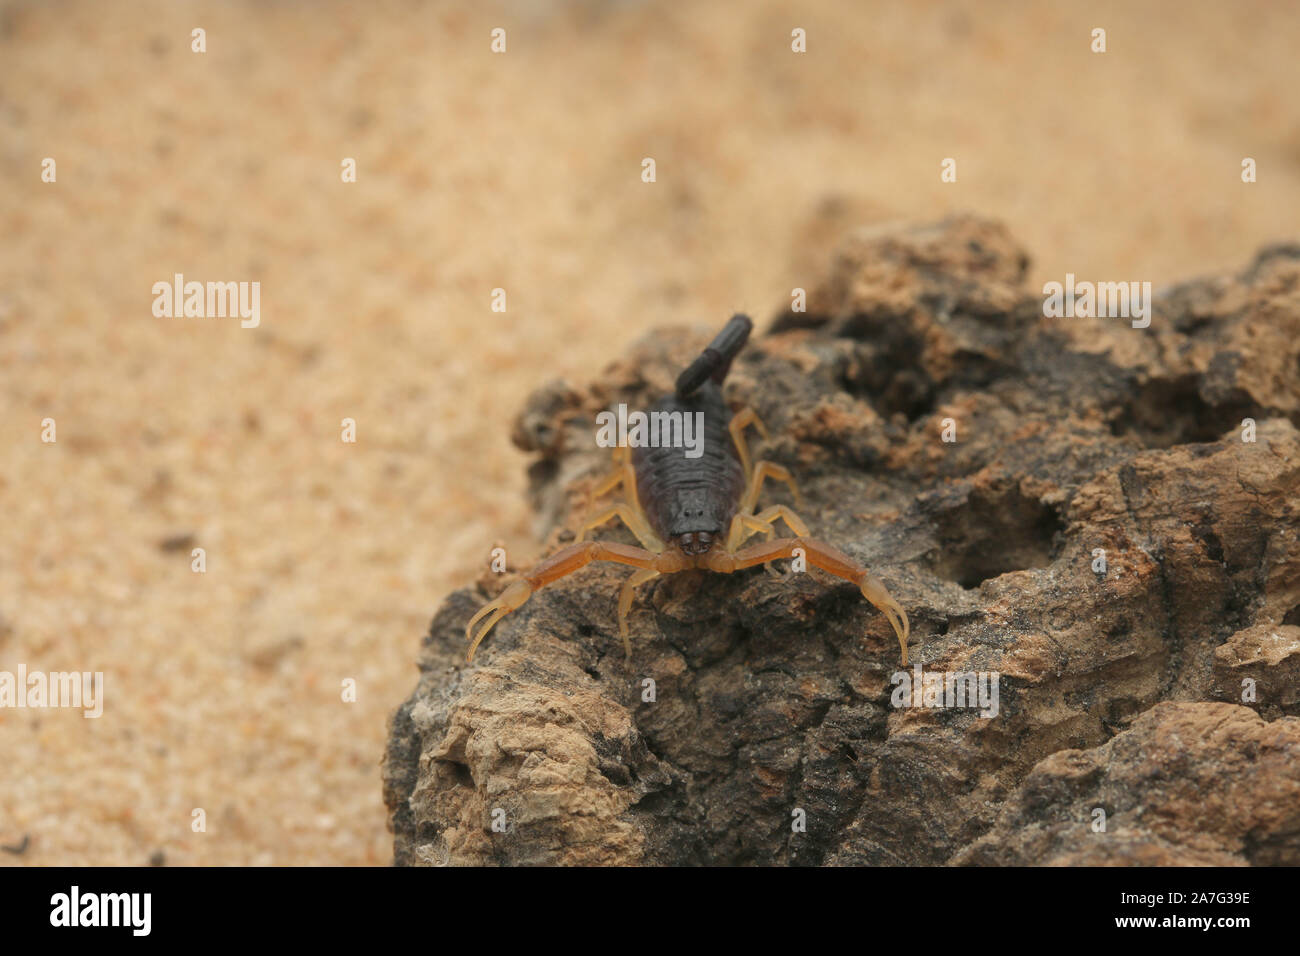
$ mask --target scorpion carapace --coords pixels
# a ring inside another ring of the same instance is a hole
[[[748,339],[753,321],[740,314],[733,317],[705,351],[680,374],[674,392],[653,405],[650,413],[679,413],[701,423],[702,439],[696,458],[671,444],[615,448],[615,469],[593,491],[596,498],[622,487],[623,499],[595,513],[583,526],[580,540],[548,557],[477,612],[465,627],[471,661],[479,644],[502,617],[523,605],[533,592],[595,561],[612,561],[637,568],[621,588],[617,622],[627,655],[631,654],[627,618],[638,586],[658,576],[697,567],[726,574],[802,553],[807,563],[856,584],[865,598],[886,616],[899,640],[904,667],[908,662],[909,621],[906,612],[872,574],[838,549],[810,537],[805,523],[786,505],[774,505],[756,513],[760,492],[767,478],[787,484],[799,506],[802,499],[790,471],[771,461],[752,462],[743,431],[752,424],[766,440],[767,431],[751,407],[732,414],[722,397],[721,386],[733,360]],[[642,543],[642,548],[585,538],[588,531],[618,517]],[[796,537],[774,538],[776,520],[781,519]],[[742,547],[755,533],[766,537],[763,543]],[[476,635],[474,625],[486,618]]]

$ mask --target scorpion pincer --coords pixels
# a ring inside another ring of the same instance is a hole
[[[703,413],[703,443],[699,457],[687,457],[679,447],[615,448],[615,470],[594,489],[596,498],[622,487],[624,499],[593,515],[584,525],[579,540],[548,557],[477,612],[465,627],[470,661],[480,643],[502,617],[523,605],[535,591],[596,561],[618,562],[638,569],[622,585],[618,608],[619,631],[629,658],[631,651],[627,620],[636,588],[656,577],[695,568],[727,574],[801,553],[809,564],[857,585],[863,596],[887,618],[899,640],[903,666],[907,666],[910,628],[907,613],[868,570],[834,547],[810,537],[804,521],[784,504],[755,511],[765,479],[787,483],[798,506],[803,502],[792,475],[783,466],[763,459],[752,463],[743,430],[752,424],[766,440],[767,431],[751,407],[731,415],[720,388],[733,360],[750,336],[752,320],[740,314],[733,317],[703,353],[679,375],[674,393],[658,401],[651,412]],[[618,517],[642,543],[640,548],[612,542],[585,539],[588,531]],[[778,518],[795,534],[792,538],[773,538]],[[743,547],[754,534],[764,535],[765,542]],[[486,617],[477,635],[472,629]]]

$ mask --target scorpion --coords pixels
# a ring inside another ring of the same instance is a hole
[[[905,611],[867,569],[833,546],[810,537],[806,523],[789,507],[779,504],[755,512],[765,480],[781,481],[790,488],[796,505],[802,507],[802,496],[789,469],[769,460],[752,461],[743,430],[752,425],[766,441],[769,433],[751,406],[732,414],[720,390],[733,360],[747,341],[754,323],[746,316],[738,313],[677,379],[674,392],[652,406],[652,412],[702,414],[704,448],[695,459],[668,445],[615,448],[613,471],[594,488],[593,499],[622,487],[624,499],[590,517],[583,527],[578,541],[552,554],[478,611],[466,625],[469,662],[486,636],[504,616],[524,605],[534,592],[596,561],[614,562],[638,569],[622,584],[618,606],[618,624],[626,655],[632,657],[627,621],[637,587],[657,577],[696,568],[727,574],[803,554],[807,563],[858,586],[863,596],[887,618],[899,640],[904,668],[908,665],[909,620]],[[586,540],[588,532],[618,517],[642,544],[640,548],[610,541]],[[782,520],[795,537],[775,538],[775,521]],[[766,541],[742,548],[756,533]],[[476,635],[474,626],[487,619]]]

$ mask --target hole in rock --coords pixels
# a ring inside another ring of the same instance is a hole
[[[1012,571],[1048,566],[1052,558],[1057,535],[1064,529],[1056,509],[1032,498],[1025,497],[1014,484],[1008,484],[1004,489],[975,488],[962,506],[941,511],[934,518],[939,547],[932,561],[933,570],[939,576],[972,590],[984,581]]]
[[[1213,404],[1206,401],[1200,393],[1197,376],[1183,376],[1175,379],[1155,379],[1142,386],[1136,395],[1126,403],[1120,416],[1111,422],[1111,431],[1118,436],[1134,436],[1147,448],[1166,448],[1181,444],[1217,441],[1225,432],[1240,427],[1244,417],[1261,418],[1262,410],[1242,392],[1227,400]]]

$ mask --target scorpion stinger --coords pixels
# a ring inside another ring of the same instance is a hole
[[[711,380],[720,386],[729,370],[731,362],[747,341],[754,325],[748,316],[738,313],[733,317],[705,350],[678,377],[675,388],[676,397],[684,399],[693,396],[705,382]]]

